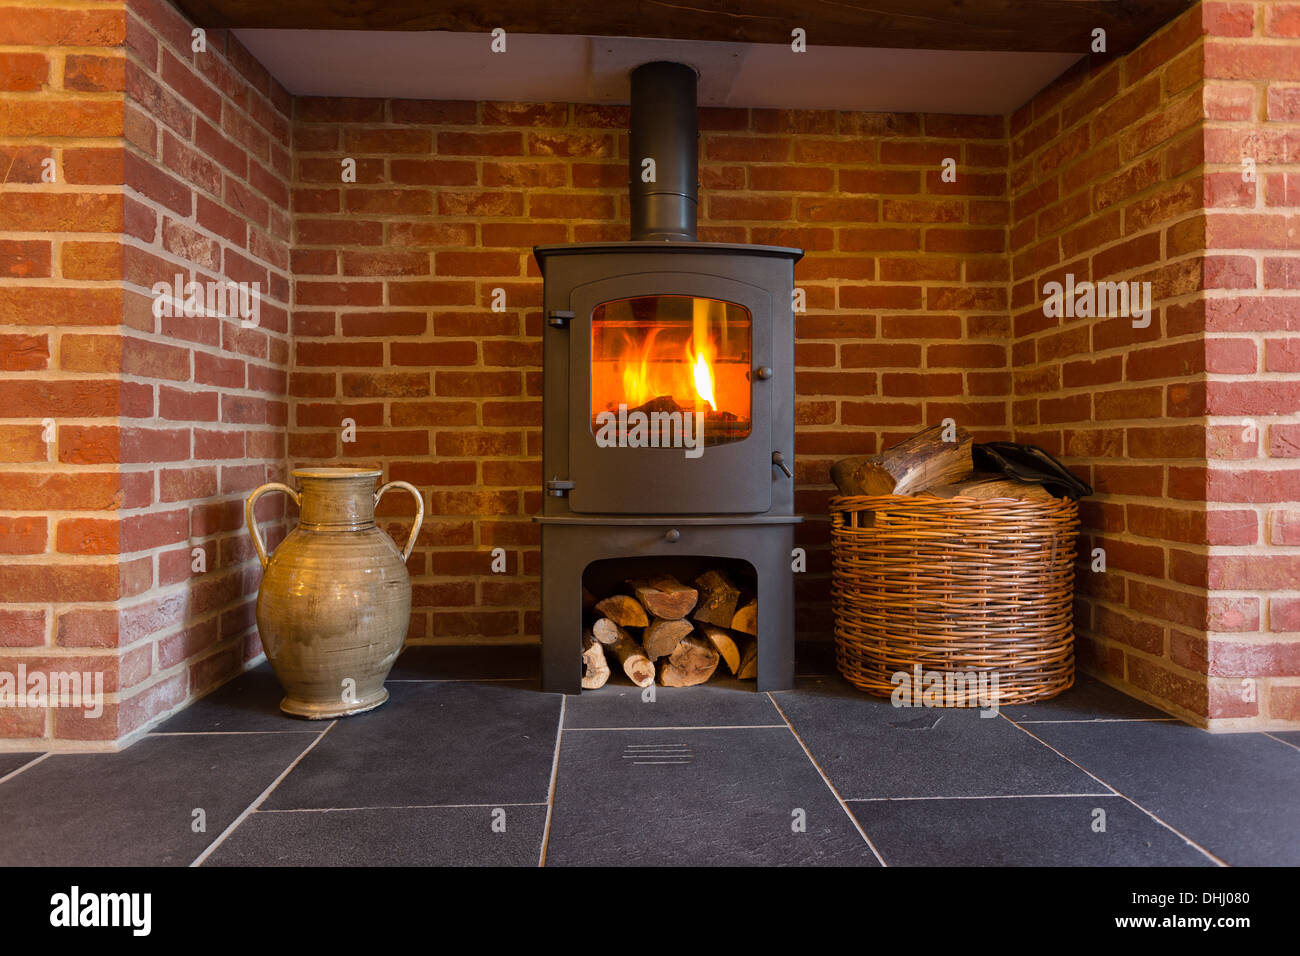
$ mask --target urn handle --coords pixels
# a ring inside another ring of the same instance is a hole
[[[260,496],[271,491],[282,491],[291,497],[297,506],[299,502],[299,493],[292,488],[280,482],[271,482],[262,485],[253,491],[246,501],[245,510],[246,524],[250,533],[262,567],[265,568],[268,562],[268,557],[264,544],[258,531],[254,516],[254,506]]]
[[[422,525],[424,514],[424,506],[421,493],[416,487],[406,481],[391,481],[380,488],[375,494],[375,502],[376,506],[385,492],[392,488],[399,488],[409,491],[414,497],[416,501],[416,516],[406,544],[402,552],[403,561],[408,559]]]

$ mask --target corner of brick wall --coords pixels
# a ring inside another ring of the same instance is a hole
[[[1011,191],[1013,423],[1016,439],[1045,447],[1091,481],[1096,493],[1082,503],[1075,623],[1080,666],[1190,721],[1205,723],[1208,685],[1193,656],[1205,640],[1206,604],[1203,284],[1202,52],[1200,11],[1193,9],[1171,22],[1126,56],[1085,60],[1011,116]],[[1047,282],[1065,283],[1067,273],[1076,281],[1151,282],[1152,308],[1149,327],[1135,327],[1133,317],[1049,317],[1044,307]],[[1105,572],[1094,570],[1095,548],[1104,552]]]
[[[98,719],[70,707],[0,710],[0,734],[11,748],[109,747],[215,686],[260,652],[251,610],[259,573],[242,521],[242,498],[254,485],[284,474],[287,374],[289,96],[231,36],[208,30],[206,52],[191,51],[191,24],[162,0],[0,9],[6,95],[0,137],[9,175],[0,193],[4,233],[0,246],[0,446],[6,464],[0,465],[0,547],[9,552],[0,568],[0,668],[104,672],[107,701]],[[259,282],[264,295],[258,329],[217,317],[155,318],[151,288],[183,278]],[[282,506],[266,502],[269,540],[282,536]],[[41,159],[53,158],[57,182],[41,181]],[[52,422],[52,441],[42,442],[41,429]]]
[[[1300,475],[1295,465],[1300,388],[1293,335],[1300,318],[1297,206],[1300,202],[1300,85],[1300,3],[1231,3],[1196,5],[1117,62],[1084,63],[1013,115],[1011,163],[1015,396],[1012,414],[1017,437],[1060,451],[1079,472],[1090,472],[1098,494],[1085,504],[1076,620],[1084,668],[1192,723],[1223,730],[1291,726],[1300,716],[1300,535],[1292,534]],[[1068,272],[1083,280],[1151,280],[1157,307],[1150,329],[1134,329],[1126,319],[1051,319],[1042,314],[1043,284]],[[1088,560],[1093,548],[1104,548],[1108,571],[1097,575]],[[1256,163],[1255,183],[1243,176],[1243,157]]]

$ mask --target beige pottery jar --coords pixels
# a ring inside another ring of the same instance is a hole
[[[255,489],[245,503],[246,522],[264,570],[256,607],[256,618],[267,658],[286,695],[279,707],[288,714],[317,720],[366,712],[383,704],[389,697],[384,682],[403,645],[409,624],[412,588],[405,564],[422,524],[424,509],[421,493],[407,482],[390,482],[374,492],[379,470],[352,468],[305,468],[291,472],[301,485],[301,494],[285,484],[272,482]],[[271,491],[284,491],[300,506],[300,522],[268,558],[254,519],[254,507],[260,496]],[[374,510],[381,496],[391,488],[403,488],[416,497],[416,519],[402,552],[374,521]]]

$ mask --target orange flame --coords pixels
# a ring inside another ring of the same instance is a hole
[[[623,391],[622,400],[630,407],[636,407],[660,396],[669,395],[683,405],[703,402],[716,412],[715,384],[713,361],[716,357],[714,347],[706,344],[698,353],[693,350],[694,340],[687,343],[684,352],[685,361],[677,361],[660,354],[663,350],[655,348],[655,341],[660,330],[655,328],[646,336],[638,352],[631,340],[625,339],[625,348],[619,358]]]
[[[703,350],[695,358],[693,365],[694,387],[697,397],[707,403],[712,410],[717,410],[714,394],[714,377],[711,364]]]

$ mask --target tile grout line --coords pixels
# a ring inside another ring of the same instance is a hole
[[[927,801],[983,800],[1002,799],[1035,799],[1115,797],[1120,795],[1113,793],[1079,793],[1057,794],[1000,794],[969,796],[924,796],[845,798],[848,803],[856,802]]]
[[[191,862],[190,867],[198,867],[270,796],[277,787],[338,722],[336,717],[270,784],[195,860]]]
[[[261,735],[310,734],[319,734],[321,731],[304,729],[302,730],[267,731],[161,731],[148,733],[145,737],[197,736]]]
[[[16,777],[31,767],[43,761],[53,754],[48,751],[19,766],[9,773],[0,778],[0,785]]]
[[[1178,718],[1168,717],[1166,718],[1091,718],[1072,720],[1021,720],[1016,723],[1023,724],[1036,724],[1040,723],[1051,724],[1086,724],[1128,722],[1181,722]],[[1012,721],[1013,718],[1006,718]]]
[[[1122,796],[1113,786],[1098,777],[1030,731],[1020,723],[1009,717],[1004,712],[1000,712],[996,715],[1007,722],[1083,772],[1110,791],[1110,793],[1103,795]],[[1065,723],[1079,723],[1074,721],[1066,721]]]
[[[701,731],[747,729],[787,729],[788,723],[764,725],[715,725],[681,726],[616,727],[584,727],[566,728],[571,732],[609,732],[632,731]]]
[[[1218,866],[1227,867],[1227,863],[1219,858],[1133,799],[1120,791],[1025,728],[1004,715],[1000,715],[1015,727],[1055,753],[1110,790],[1117,796],[1123,798],[1149,817],[1199,851]]]
[[[1269,737],[1286,746],[1291,747],[1296,750],[1300,750],[1300,746],[1278,737],[1274,733],[1264,732],[1264,736]],[[4,782],[1,779],[0,782]]]
[[[786,727],[794,737],[817,772],[857,831],[882,867],[887,867],[888,865],[849,808],[847,804],[814,757],[807,746],[793,726],[788,717],[772,696],[771,692],[765,692],[769,700],[780,714],[785,722]]]
[[[558,768],[561,749],[561,743],[565,720],[567,695],[561,695],[561,705],[557,729],[557,736],[553,758],[553,763],[546,804],[547,808],[537,866],[541,868],[545,866],[557,784]]]
[[[421,805],[388,805],[345,807],[255,809],[253,813],[262,814],[313,813],[382,811],[397,810],[421,810],[474,808],[523,807],[544,806],[545,802],[525,802],[521,803],[445,804]]]

